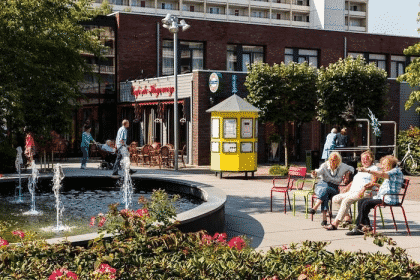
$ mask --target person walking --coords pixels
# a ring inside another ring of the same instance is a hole
[[[336,145],[337,133],[337,129],[335,128],[334,127],[328,135],[327,134],[326,143],[325,141],[322,157],[322,159],[326,160],[329,156],[330,152],[335,149]]]
[[[127,137],[127,133],[128,135],[127,129],[129,126],[129,121],[125,119],[122,122],[122,126],[119,128],[116,139],[117,156],[115,162],[112,175],[114,176],[118,176],[118,170],[121,168],[120,163],[122,158],[122,154],[121,151],[122,147],[126,147]],[[130,174],[137,172],[131,169],[130,170]]]
[[[97,143],[93,138],[90,133],[91,132],[91,128],[89,125],[85,125],[84,127],[84,131],[82,135],[81,149],[82,151],[81,169],[85,169],[86,168],[86,164],[88,160],[89,146],[91,141],[92,142]]]
[[[29,131],[26,135],[25,153],[28,159],[28,165],[30,166],[33,160],[34,153],[35,149],[35,145],[34,140],[31,133]]]

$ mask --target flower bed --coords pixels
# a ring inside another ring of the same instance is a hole
[[[92,226],[99,226],[99,231],[119,234],[112,240],[97,239],[92,241],[88,248],[74,247],[67,243],[51,245],[43,241],[30,241],[31,234],[16,232],[12,241],[21,241],[22,246],[14,246],[0,240],[0,279],[242,279],[398,279],[420,279],[420,265],[409,259],[403,248],[392,248],[389,254],[375,253],[356,253],[341,251],[330,252],[325,250],[326,242],[305,242],[271,249],[265,254],[256,251],[249,247],[249,243],[244,237],[235,237],[229,240],[224,233],[211,236],[204,231],[185,234],[177,230],[172,219],[175,213],[164,192],[154,192],[152,202],[143,201],[143,208],[136,211],[132,210],[118,211],[115,205],[111,205],[108,213],[90,221]]]

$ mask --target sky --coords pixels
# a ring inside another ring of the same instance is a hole
[[[416,21],[418,12],[420,12],[420,5],[419,7],[420,0],[369,0],[368,31],[369,33],[405,36],[420,37],[420,33],[416,32],[419,27],[420,29],[420,24]]]

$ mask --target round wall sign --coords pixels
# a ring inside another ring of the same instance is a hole
[[[209,86],[210,90],[212,93],[216,93],[219,88],[220,81],[218,73],[212,73],[209,78]]]

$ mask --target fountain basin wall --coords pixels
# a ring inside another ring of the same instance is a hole
[[[197,182],[177,179],[138,175],[132,177],[134,183],[140,183],[142,190],[149,191],[160,188],[170,192],[194,197],[202,200],[203,203],[190,210],[178,214],[176,219],[180,222],[178,228],[183,232],[195,232],[203,229],[212,234],[216,232],[224,232],[225,220],[225,208],[226,196],[224,192],[211,186]],[[82,190],[109,189],[116,189],[116,180],[107,176],[100,175],[94,176],[79,176],[67,175],[63,181],[63,191],[69,188],[74,189],[74,185],[71,181],[77,182],[77,188]],[[18,181],[18,178],[4,178],[0,180],[0,196],[6,196],[13,195]],[[67,237],[67,239],[75,245],[80,246],[87,245],[88,241],[96,237],[95,233]],[[51,182],[52,176],[48,175],[40,176],[37,192],[51,192],[51,185],[47,182]],[[22,187],[27,192],[27,175],[22,181]],[[48,241],[53,243],[62,241],[64,238],[55,238]],[[80,178],[83,178],[82,185]]]

